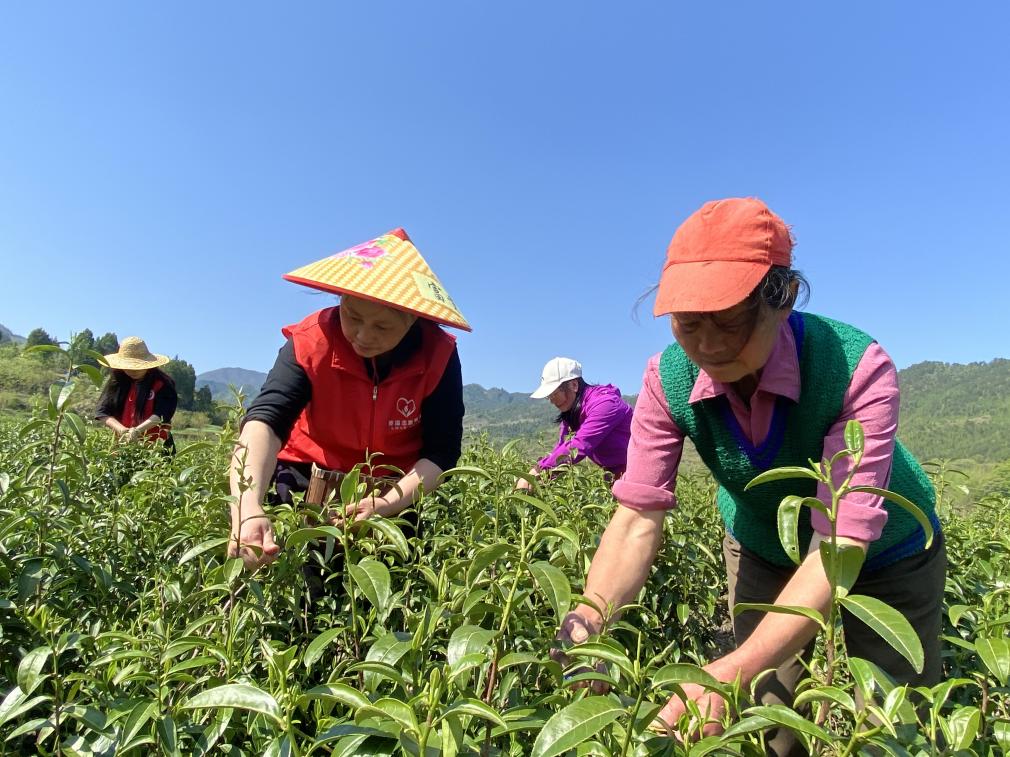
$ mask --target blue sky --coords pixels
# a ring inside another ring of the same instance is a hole
[[[144,336],[152,349],[188,359],[199,372],[229,365],[267,371],[282,340],[279,328],[333,301],[280,279],[286,271],[399,226],[405,227],[475,329],[459,338],[465,381],[532,391],[544,361],[559,353],[582,360],[588,378],[637,392],[646,359],[669,341],[668,325],[651,317],[651,302],[631,316],[636,298],[657,280],[666,245],[678,223],[707,199],[759,195],[795,229],[797,264],[813,284],[809,310],[848,321],[874,334],[901,367],[923,360],[966,362],[1010,356],[1006,302],[1010,267],[1010,9],[1003,3],[600,3],[596,2],[140,3],[4,4],[0,17],[0,320],[20,335],[39,325],[62,339],[80,328]]]

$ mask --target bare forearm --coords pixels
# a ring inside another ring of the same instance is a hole
[[[230,474],[230,491],[235,500],[231,504],[232,525],[237,527],[239,523],[239,498],[241,498],[241,518],[245,519],[262,513],[262,503],[275,468],[278,454],[282,446],[279,438],[268,425],[260,421],[252,420],[245,424],[238,443],[234,449]]]
[[[439,466],[423,458],[416,463],[414,467],[399,480],[394,488],[375,501],[375,512],[386,517],[399,513],[418,500],[420,493],[433,491],[437,487],[439,478],[443,471]]]
[[[746,686],[762,671],[777,668],[804,648],[817,634],[819,626],[804,617],[779,613],[767,613],[750,637],[739,648],[722,659],[731,671],[739,671]],[[776,599],[774,604],[812,608],[826,617],[830,603],[830,587],[819,552],[820,537],[816,534],[808,554]],[[866,548],[866,544],[857,540],[839,539],[840,543]]]
[[[122,434],[130,430],[115,418],[111,416],[107,416],[104,420],[104,425],[118,434]]]
[[[617,508],[611,521],[604,533],[589,570],[584,594],[604,612],[620,607],[633,601],[644,585],[662,539],[663,511],[636,511],[622,506]],[[594,608],[585,604],[578,607],[577,612],[599,629],[603,619]]]
[[[156,415],[152,415],[137,426],[135,428],[136,433],[141,434],[156,425],[160,424],[162,420],[160,416]]]

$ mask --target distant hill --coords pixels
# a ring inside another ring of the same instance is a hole
[[[980,462],[1010,461],[1010,359],[997,359],[986,363],[957,364],[925,362],[900,370],[901,404],[900,438],[912,452],[921,460],[936,458],[961,459],[970,458]],[[467,384],[463,390],[466,409],[463,429],[469,438],[484,431],[499,446],[512,439],[521,438],[549,444],[557,428],[553,420],[557,412],[547,400],[531,400],[527,393]],[[209,386],[216,399],[228,399],[228,384],[242,387],[247,396],[255,396],[266,377],[265,373],[237,368],[224,368],[199,374],[196,386]]]
[[[941,458],[955,459],[970,458],[981,462],[1010,460],[1010,359],[997,359],[992,361],[963,364],[932,362],[919,363],[899,371],[901,398],[899,437],[919,459]]]
[[[527,393],[513,393],[500,388],[485,389],[480,384],[468,384],[463,386],[463,395],[466,412],[464,419],[464,432],[469,435],[486,432],[492,442],[499,446],[514,438],[538,438],[544,431],[554,428],[553,419],[558,411],[546,400],[532,400]]]
[[[196,378],[196,385],[198,389],[204,386],[210,388],[214,400],[225,401],[231,399],[232,395],[228,386],[233,385],[238,388],[249,398],[254,397],[259,391],[268,374],[262,372],[239,368],[221,368],[199,374]]]
[[[12,342],[19,345],[26,343],[26,338],[15,334],[9,329],[2,324],[0,324],[0,344],[7,342]]]

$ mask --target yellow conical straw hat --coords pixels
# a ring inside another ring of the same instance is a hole
[[[403,229],[398,228],[386,234],[285,274],[284,279],[313,288],[340,294],[348,294],[388,305],[440,323],[468,331],[472,329],[442,285]]]

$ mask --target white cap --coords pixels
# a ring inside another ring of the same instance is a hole
[[[538,399],[547,397],[557,389],[560,385],[569,380],[578,378],[582,376],[582,365],[577,361],[564,357],[556,357],[547,362],[543,369],[540,386],[531,394],[531,398]]]

